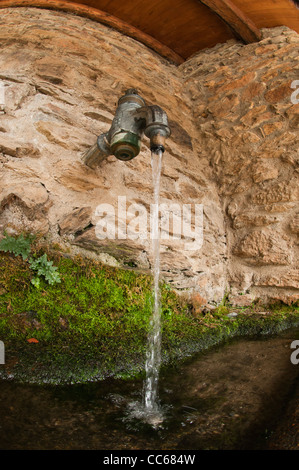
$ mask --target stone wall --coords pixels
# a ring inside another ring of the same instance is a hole
[[[291,82],[299,78],[298,35],[286,28],[265,29],[263,42],[245,46],[235,40],[201,52],[179,67],[170,64],[140,43],[91,20],[64,13],[31,8],[1,9],[0,28],[0,84],[5,95],[0,112],[0,229],[13,233],[23,230],[42,233],[47,239],[59,242],[64,249],[87,256],[92,256],[116,265],[148,271],[151,267],[151,245],[149,236],[144,240],[98,240],[95,229],[98,220],[96,209],[99,204],[108,203],[118,210],[118,196],[126,197],[127,207],[134,203],[141,204],[149,210],[153,199],[150,153],[147,139],[143,140],[140,156],[129,162],[122,162],[111,156],[93,171],[81,163],[82,153],[95,143],[96,137],[109,129],[119,97],[129,88],[136,87],[148,104],[158,104],[167,112],[172,130],[163,159],[161,187],[161,203],[202,204],[204,209],[202,249],[186,250],[185,239],[162,240],[161,253],[162,276],[177,289],[199,292],[205,300],[219,302],[227,289],[231,289],[232,299],[238,303],[260,297],[264,299],[279,298],[289,303],[299,297],[298,248],[298,106],[291,103]]]
[[[213,178],[217,183],[218,191],[225,219],[229,260],[228,280],[235,303],[250,302],[252,298],[266,298],[280,299],[288,303],[299,299],[298,241],[299,199],[298,149],[299,145],[299,104],[293,103],[294,89],[290,87],[294,81],[299,79],[299,35],[284,26],[270,30],[263,30],[263,40],[259,43],[244,46],[234,41],[214,47],[199,54],[181,66],[185,83],[184,93],[191,99],[194,122],[198,129],[198,140],[197,148],[201,149],[201,157],[206,159],[212,168]]]

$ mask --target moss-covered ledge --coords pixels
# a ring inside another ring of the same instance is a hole
[[[0,377],[28,383],[45,383],[56,384],[83,383],[112,377],[132,378],[143,374],[149,321],[151,314],[152,290],[152,280],[150,276],[130,270],[123,270],[103,265],[98,262],[78,257],[72,258],[57,246],[50,246],[36,242],[32,248],[32,256],[36,258],[45,254],[57,269],[61,282],[50,284],[41,276],[39,284],[31,283],[34,275],[26,259],[8,252],[0,252],[0,339],[5,343],[5,365],[0,365]],[[255,305],[241,309],[231,308],[228,300],[216,309],[195,309],[192,303],[179,296],[167,285],[162,283],[161,290],[163,338],[162,344],[163,366],[171,366],[191,355],[234,337],[248,335],[263,335],[277,333],[287,328],[299,326],[299,305],[290,307],[282,305],[267,308]]]

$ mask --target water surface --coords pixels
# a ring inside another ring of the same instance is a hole
[[[271,440],[273,431],[283,418],[290,398],[294,398],[298,377],[299,365],[293,365],[290,360],[290,343],[299,338],[298,330],[289,330],[278,336],[256,339],[245,339],[235,340],[192,358],[174,370],[160,371],[159,398],[165,418],[156,428],[135,417],[134,412],[142,401],[142,380],[128,381],[113,380],[85,385],[57,386],[43,386],[18,384],[13,381],[0,381],[0,449],[60,449],[64,450],[79,449],[123,450],[128,449],[160,450],[217,449],[254,449],[265,448]],[[298,446],[296,434],[292,446]]]

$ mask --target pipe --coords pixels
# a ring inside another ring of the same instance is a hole
[[[117,108],[109,131],[99,136],[96,143],[82,155],[82,160],[87,166],[94,168],[110,155],[116,156],[119,160],[128,161],[134,158],[139,154],[141,146],[141,140],[144,135],[150,139],[150,147],[153,152],[164,151],[166,138],[170,136],[170,130],[168,126],[168,120],[165,111],[157,105],[150,106],[146,106],[145,102],[135,89],[128,89],[124,95],[119,99]]]

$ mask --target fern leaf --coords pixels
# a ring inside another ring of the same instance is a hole
[[[16,256],[21,255],[24,261],[25,260],[27,259],[30,253],[31,247],[31,241],[32,241],[31,237],[26,237],[26,238],[22,235],[18,236],[17,238],[10,236],[6,234],[5,238],[3,238],[0,242],[0,251],[9,252],[13,253]]]

